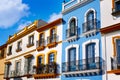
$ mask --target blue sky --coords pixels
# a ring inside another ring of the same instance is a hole
[[[46,21],[49,22],[50,22],[62,16],[61,15],[60,13],[62,9],[62,1],[64,0],[4,0],[0,2],[0,45],[4,44],[7,40],[9,36],[10,35],[11,35],[17,32],[27,25],[34,21],[35,20],[41,19]]]

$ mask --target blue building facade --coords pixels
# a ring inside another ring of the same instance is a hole
[[[62,56],[62,75],[61,79],[64,80],[102,80],[102,74],[104,74],[104,61],[102,60],[101,45],[101,36],[99,31],[100,27],[100,0],[67,0],[69,1],[64,1],[64,3],[62,5],[63,24],[63,37]]]

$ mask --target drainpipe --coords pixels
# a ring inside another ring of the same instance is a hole
[[[104,37],[105,47],[104,46],[105,52],[104,50],[105,54],[105,61],[106,65],[105,63],[105,67],[106,71],[105,69],[106,80],[108,80],[107,67],[107,52],[106,48],[107,50],[106,43],[106,35],[104,33]]]

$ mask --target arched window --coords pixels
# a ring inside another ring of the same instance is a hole
[[[95,20],[94,16],[94,12],[92,10],[88,12],[87,15],[86,19],[87,21],[86,20],[87,24],[87,29],[88,31],[93,29],[94,27],[94,18]]]
[[[70,21],[69,26],[70,27],[69,32],[70,32],[69,36],[74,36],[76,32],[76,20],[74,18]]]

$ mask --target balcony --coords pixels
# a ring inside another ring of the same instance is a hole
[[[66,30],[66,33],[67,41],[72,41],[77,39],[78,38],[78,34],[76,33],[78,33],[78,29],[75,25],[75,27],[72,27]]]
[[[17,47],[16,52],[18,52],[22,51],[22,48],[18,48]]]
[[[51,48],[56,46],[57,44],[57,36],[58,35],[54,34],[48,37],[47,38],[47,44],[48,48]]]
[[[14,71],[10,71],[10,76],[8,77],[13,78],[18,78],[23,76],[24,72],[20,70],[21,71],[16,72],[18,71],[12,70]]]
[[[40,66],[36,67],[36,74],[34,76],[35,79],[43,79],[47,78],[45,79],[50,78],[56,78],[59,74],[58,75],[57,64],[55,63],[51,63],[49,64],[44,65],[42,63]]]
[[[35,45],[33,44],[35,43],[28,43],[27,46],[27,48],[29,48]]]
[[[45,40],[43,39],[39,40],[36,42],[37,47],[37,51],[40,51],[45,49]]]
[[[111,71],[108,71],[108,73],[111,73],[120,74],[120,57],[114,57],[116,58],[111,58]]]
[[[91,20],[86,22],[82,24],[83,28],[82,27],[83,31],[83,36],[88,36],[97,34],[96,33],[98,28],[97,25],[97,19],[93,19]]]
[[[88,62],[94,59],[90,58],[86,60],[87,59],[79,60],[75,61],[67,62],[62,63],[62,70],[63,74],[67,77],[75,77],[79,76],[77,77],[81,76],[85,76],[96,75],[100,75],[103,70],[104,64],[104,63],[100,57],[96,57],[94,61],[95,62],[89,63]]]

